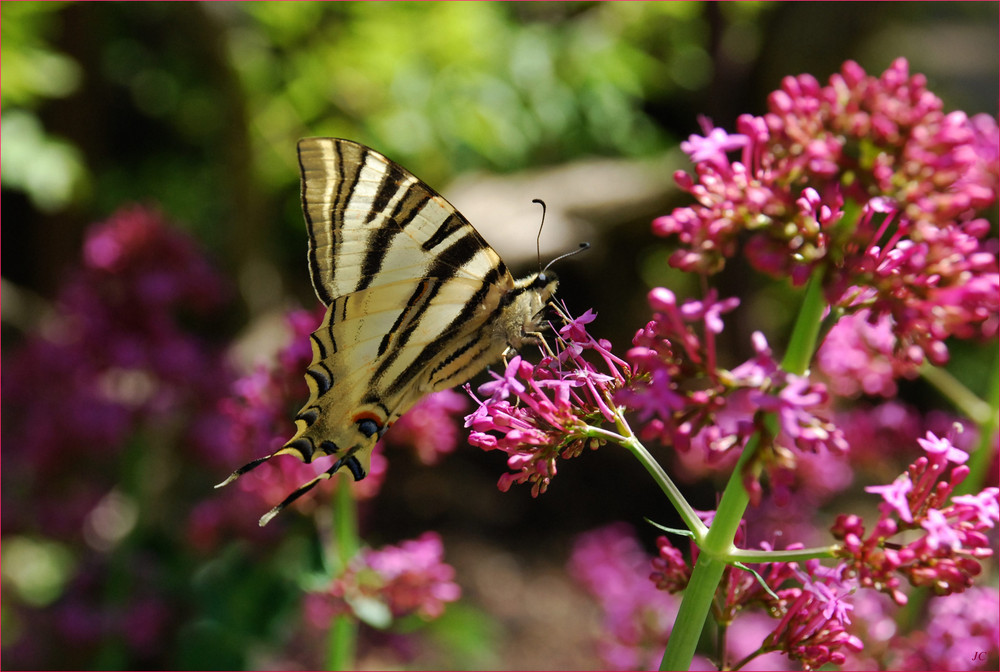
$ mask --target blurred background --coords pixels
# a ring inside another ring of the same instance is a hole
[[[673,185],[672,171],[688,167],[677,143],[699,130],[698,114],[729,130],[740,113],[760,114],[783,76],[809,72],[822,82],[850,58],[875,75],[903,55],[950,110],[998,115],[997,3],[278,3],[17,3],[2,4],[2,27],[3,668],[188,668],[311,667],[321,646],[301,623],[301,576],[315,570],[316,532],[310,516],[292,510],[260,533],[255,520],[267,507],[210,487],[267,446],[233,445],[232,418],[219,410],[241,378],[270,365],[290,337],[287,312],[317,306],[307,274],[295,144],[303,136],[341,136],[375,147],[445,194],[520,275],[536,268],[537,197],[549,204],[541,251],[543,262],[588,240],[592,249],[558,265],[561,296],[575,313],[596,309],[592,332],[610,339],[621,353],[648,318],[645,290],[665,283],[683,296],[697,291],[665,263],[669,249],[649,232],[649,221],[685,201]],[[362,506],[362,537],[375,546],[438,530],[465,594],[408,654],[374,639],[362,652],[362,667],[598,668],[591,646],[600,625],[598,609],[565,575],[570,542],[579,532],[618,520],[630,521],[650,550],[657,532],[641,521],[677,522],[637,463],[610,447],[566,464],[548,492],[534,500],[526,487],[496,490],[505,459],[461,444],[433,467],[406,451],[391,451],[382,492]],[[731,319],[732,363],[744,360],[751,330],[779,333],[793,315],[782,310],[787,292],[733,272],[720,279],[745,301]],[[114,270],[104,261],[123,245],[143,252],[136,267]],[[696,507],[713,507],[715,487],[692,481],[690,495]],[[155,220],[154,242],[129,238],[131,222]],[[117,235],[91,228],[104,221],[118,222]],[[923,389],[916,383],[903,391],[919,404]]]

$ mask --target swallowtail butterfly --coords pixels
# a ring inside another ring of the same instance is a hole
[[[343,466],[358,480],[365,477],[374,444],[391,425],[424,395],[463,383],[511,348],[537,341],[542,310],[557,288],[557,277],[547,269],[515,281],[502,259],[450,203],[404,168],[370,148],[345,139],[307,138],[298,143],[302,203],[309,239],[308,266],[316,295],[328,307],[322,325],[310,336],[314,359],[305,374],[311,396],[295,418],[297,433],[278,450],[239,468],[219,488],[274,456],[290,454],[308,464],[320,456],[336,458],[329,469],[297,489],[260,519],[261,525]]]

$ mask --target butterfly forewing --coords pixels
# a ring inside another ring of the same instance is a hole
[[[313,361],[305,374],[311,396],[295,418],[296,434],[273,455],[291,454],[306,462],[328,455],[338,458],[330,469],[297,490],[261,519],[261,525],[289,503],[342,466],[348,466],[357,479],[364,476],[372,447],[384,431],[423,395],[464,382],[498,357],[508,345],[519,346],[525,333],[536,330],[535,319],[555,288],[555,280],[537,276],[515,282],[500,257],[446,200],[406,170],[375,151],[351,141],[327,138],[301,139],[298,149],[302,180],[302,202],[309,238],[309,271],[317,295],[328,308],[323,324],[311,335]],[[233,473],[228,482],[268,459],[260,458]]]
[[[428,276],[443,278],[458,276],[481,281],[494,268],[509,282],[513,282],[502,260],[465,219],[442,197],[412,174],[375,151],[350,141],[326,138],[308,138],[299,142],[299,161],[302,174],[302,202],[310,239],[309,266],[314,288],[326,306],[335,298],[374,286]]]

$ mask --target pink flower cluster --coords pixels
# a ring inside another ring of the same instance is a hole
[[[801,663],[805,669],[810,670],[828,664],[840,665],[846,661],[849,652],[863,650],[863,642],[848,630],[853,605],[846,599],[850,593],[844,586],[840,568],[832,570],[825,568],[816,561],[808,561],[808,573],[796,570],[801,586],[779,589],[775,607],[780,616],[779,623],[761,645],[764,650],[779,650]]]
[[[501,475],[498,486],[506,492],[513,483],[532,482],[532,496],[544,493],[557,471],[557,458],[568,459],[577,456],[586,448],[596,449],[604,442],[587,434],[589,423],[606,421],[613,422],[615,418],[611,405],[611,396],[626,380],[628,365],[612,354],[610,342],[595,339],[587,333],[585,325],[595,319],[594,313],[589,310],[578,318],[566,319],[558,334],[555,352],[544,356],[536,366],[517,356],[511,359],[502,375],[493,373],[494,380],[481,386],[477,391],[487,399],[479,400],[466,388],[479,407],[465,419],[465,426],[472,429],[468,442],[485,450],[500,449],[508,454],[507,463],[512,472]],[[593,353],[608,373],[603,373],[583,356],[585,352]]]
[[[816,354],[817,368],[828,378],[831,391],[839,396],[850,397],[862,394],[890,398],[895,396],[897,391],[897,380],[902,377],[911,378],[915,377],[922,355],[920,351],[914,352],[915,358],[899,357],[896,352],[897,341],[893,333],[891,318],[886,314],[872,321],[869,310],[865,309],[854,314],[842,317],[829,332]]]
[[[778,562],[762,563],[754,568],[761,577],[734,566],[728,567],[718,588],[713,606],[713,615],[716,622],[729,628],[734,624],[741,624],[758,609],[779,622],[769,626],[765,637],[749,649],[747,659],[743,663],[770,652],[781,652],[810,670],[828,663],[843,664],[850,652],[862,650],[861,640],[849,631],[849,614],[853,607],[847,599],[856,584],[844,577],[841,569],[828,569],[813,560],[807,562],[805,571],[795,562]],[[685,589],[692,570],[683,557],[665,536],[657,540],[660,555],[652,560],[653,572],[649,577],[658,588],[672,593]],[[746,536],[742,524],[735,543],[740,544]],[[692,544],[692,563],[698,558],[698,548]],[[764,550],[771,550],[771,545],[762,543]],[[736,661],[724,661],[731,668]],[[799,543],[788,549],[802,548]]]
[[[991,336],[997,332],[997,246],[984,244],[990,224],[974,215],[997,201],[997,158],[1000,136],[995,119],[984,114],[969,119],[963,112],[944,113],[942,101],[927,90],[923,75],[910,75],[906,59],[898,59],[879,77],[869,76],[851,60],[823,87],[811,76],[787,77],[769,99],[769,112],[760,118],[744,114],[737,122],[738,134],[731,135],[704,122],[706,137],[694,135],[682,146],[695,162],[696,178],[679,171],[674,179],[699,202],[653,221],[654,233],[675,239],[680,245],[669,261],[680,270],[715,273],[740,250],[755,268],[801,285],[820,266],[831,305],[848,313],[864,311],[871,324],[889,316],[895,355],[912,366],[927,358],[938,365],[946,359],[945,337]],[[730,161],[726,153],[740,150],[740,161]]]
[[[709,464],[728,464],[757,429],[760,416],[771,412],[778,418],[780,430],[773,438],[773,445],[760,454],[772,471],[792,469],[797,453],[831,451],[842,454],[847,448],[840,431],[826,418],[828,396],[823,385],[781,370],[763,335],[758,332],[752,337],[757,356],[730,370],[718,369],[715,336],[723,330],[722,315],[736,307],[738,299],[718,300],[713,289],[704,301],[689,301],[679,304],[670,289],[656,288],[648,294],[655,318],[636,334],[627,356],[635,371],[631,384],[616,395],[616,401],[637,412],[642,425],[640,436],[645,439],[658,439],[682,452],[695,451]],[[753,485],[752,491],[759,494],[759,486]]]
[[[669,593],[677,593],[682,591],[686,588],[691,576],[692,568],[685,560],[682,552],[671,544],[668,538],[664,536],[659,536],[656,541],[659,555],[651,561],[653,571],[649,577],[656,587]]]
[[[949,438],[941,438],[928,431],[926,439],[917,439],[926,454],[913,462],[906,471],[888,485],[867,487],[867,491],[881,495],[880,516],[867,535],[863,520],[855,514],[841,514],[835,522],[831,531],[841,546],[840,555],[846,560],[850,573],[865,587],[872,587],[889,595],[899,604],[907,603],[907,596],[900,588],[904,578],[916,586],[928,586],[939,596],[964,591],[981,571],[981,560],[992,555],[991,542],[984,531],[994,527],[998,519],[998,489],[994,487],[985,489],[976,495],[951,496],[953,490],[968,476],[967,454],[955,447]],[[891,541],[895,536],[904,531],[921,534],[911,541]]]
[[[404,541],[398,546],[388,545],[378,550],[365,549],[354,558],[325,592],[311,593],[305,610],[314,623],[325,630],[332,615],[363,609],[365,601],[374,601],[384,606],[395,620],[414,614],[426,619],[438,618],[444,611],[446,603],[458,600],[462,589],[454,582],[455,570],[443,560],[444,548],[440,536],[433,532],[427,532],[416,539]]]

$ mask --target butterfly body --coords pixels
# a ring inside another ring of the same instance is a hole
[[[295,417],[296,433],[281,449],[236,471],[224,484],[275,455],[291,454],[308,463],[324,455],[338,458],[330,470],[298,489],[261,519],[262,526],[282,508],[341,467],[348,467],[356,478],[364,478],[375,443],[389,427],[424,395],[463,383],[505,353],[537,338],[542,310],[557,287],[556,275],[546,270],[515,281],[499,256],[460,213],[426,184],[379,153],[352,141],[329,138],[309,138],[299,141],[298,151],[302,180],[302,204],[309,235],[308,267],[317,296],[328,307],[322,324],[311,336],[313,359],[305,374],[311,396]]]

